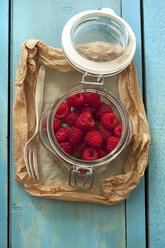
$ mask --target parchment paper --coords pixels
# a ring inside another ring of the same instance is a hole
[[[22,184],[28,193],[37,196],[72,201],[80,201],[100,203],[110,205],[115,204],[127,198],[132,190],[138,185],[140,179],[143,175],[148,162],[148,151],[150,139],[148,124],[138,85],[136,70],[133,62],[122,72],[117,76],[106,78],[106,87],[119,96],[125,106],[133,124],[133,134],[132,143],[130,149],[121,154],[103,173],[95,177],[94,185],[91,190],[82,190],[68,186],[68,173],[55,159],[53,155],[42,146],[39,141],[38,147],[39,151],[38,156],[40,177],[39,181],[29,178],[24,164],[23,151],[25,145],[27,141],[33,134],[35,127],[35,91],[36,81],[39,65],[39,60],[47,66],[45,83],[44,104],[44,109],[56,99],[63,92],[79,84],[82,74],[76,71],[67,62],[61,50],[45,45],[41,40],[29,40],[23,43],[23,44],[17,71],[15,83],[15,98],[13,108],[14,153],[15,165],[15,180]],[[95,52],[91,44],[89,48],[90,53]]]

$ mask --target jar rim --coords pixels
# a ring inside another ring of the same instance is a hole
[[[75,87],[64,93],[58,98],[56,100],[53,104],[49,111],[47,125],[48,137],[51,144],[56,154],[70,164],[73,165],[84,167],[84,168],[88,166],[93,168],[104,165],[106,163],[108,163],[118,156],[118,155],[124,148],[128,139],[128,132],[130,125],[130,123],[128,115],[126,110],[122,102],[113,93],[108,90],[107,89],[96,86],[77,86],[79,87]],[[64,102],[69,96],[83,92],[92,92],[100,94],[100,95],[105,97],[115,106],[119,113],[121,118],[123,128],[122,130],[122,134],[120,140],[118,144],[113,151],[106,156],[102,158],[96,160],[90,161],[86,161],[79,159],[76,158],[68,154],[60,147],[55,138],[53,128],[53,122],[55,113],[58,108],[62,102]]]

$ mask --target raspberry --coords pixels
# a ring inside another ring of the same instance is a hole
[[[47,128],[43,128],[44,133],[47,134]]]
[[[98,157],[101,158],[106,156],[107,155],[107,151],[106,153],[103,149],[100,148],[98,151]]]
[[[108,130],[106,130],[102,125],[101,127],[100,125],[99,130],[103,138],[103,141],[107,141],[105,140],[110,136],[112,136],[112,132]]]
[[[88,171],[84,169],[79,169],[80,174],[84,174]]]
[[[64,120],[71,111],[71,107],[66,103],[62,103],[57,110],[55,114],[55,118],[59,120]]]
[[[100,95],[96,93],[86,92],[84,94],[86,104],[87,103],[89,107],[94,108],[95,108],[99,107],[100,103]]]
[[[79,144],[78,144],[76,148],[76,151],[79,152],[83,152],[83,150],[87,148],[87,144],[84,142]]]
[[[98,159],[98,153],[96,149],[92,148],[86,148],[83,152],[82,156],[82,160],[94,160]]]
[[[91,114],[92,116],[93,114],[92,108],[89,107],[84,105],[84,106],[80,108],[80,112],[81,114],[86,112]]]
[[[76,107],[77,108],[81,107],[84,103],[84,95],[81,93],[77,93],[79,94],[76,94],[70,97],[66,100],[67,104],[71,106],[72,107]]]
[[[70,125],[73,126],[78,118],[80,116],[75,112],[70,113],[66,118],[66,122]]]
[[[119,141],[119,138],[118,138],[114,136],[111,136],[107,138],[106,148],[107,152],[111,152],[117,145]]]
[[[46,117],[43,121],[43,126],[46,127],[47,127],[47,119]]]
[[[55,120],[53,122],[53,128],[55,134],[61,127],[61,123],[59,121]],[[43,129],[44,133],[48,134],[47,133],[47,119],[44,119],[43,122]]]
[[[116,125],[118,122],[116,116],[112,113],[105,113],[101,118],[101,122],[104,128],[108,130],[112,130]]]
[[[84,140],[85,140],[86,143],[90,146],[96,148],[101,146],[103,141],[103,139],[99,131],[95,130],[92,130],[88,132],[87,133]]]
[[[43,122],[43,130],[46,135],[47,133],[47,119],[44,119]]]
[[[73,146],[69,143],[71,142],[62,142],[64,143],[59,143],[60,147],[67,153],[72,156],[73,156]]]
[[[76,127],[83,130],[90,130],[96,127],[96,124],[92,117],[92,115],[86,112],[82,114],[81,114],[77,120],[76,123]]]
[[[62,142],[70,140],[69,139],[69,130],[65,127],[61,127],[63,128],[60,128],[56,134],[56,139],[58,142]]]
[[[73,127],[70,129],[69,136],[69,140],[72,145],[76,145],[80,143],[81,142],[84,135],[83,131],[77,128]]]
[[[61,124],[58,120],[54,120],[53,123],[53,128],[55,134],[62,126]]]
[[[106,142],[102,143],[102,146],[98,149],[101,149],[105,151],[106,151]]]
[[[99,127],[96,122],[95,125],[90,129],[93,130],[98,130],[99,128]]]
[[[116,125],[113,131],[114,135],[118,138],[120,138],[122,133],[122,123],[120,123]]]
[[[99,120],[101,118],[103,114],[108,113],[113,113],[113,111],[111,107],[107,104],[104,102],[100,102],[100,106],[96,109],[95,114],[95,115]]]

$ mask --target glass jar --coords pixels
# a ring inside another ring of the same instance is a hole
[[[128,66],[132,59],[135,51],[136,44],[135,37],[132,30],[126,22],[115,14],[112,9],[101,9],[82,12],[71,18],[65,25],[62,35],[62,47],[67,60],[78,70],[84,73],[80,86],[70,89],[57,99],[42,115],[40,123],[40,139],[42,144],[50,151],[54,154],[54,155],[69,172],[69,186],[91,189],[95,174],[100,173],[125,149],[131,140],[132,134],[132,125],[126,110],[120,99],[104,87],[104,78],[102,77],[113,75],[118,73]],[[59,107],[67,98],[79,93],[83,93],[86,92],[90,92],[99,94],[102,101],[111,105],[115,114],[122,124],[122,134],[118,143],[114,150],[112,151],[104,157],[91,161],[85,161],[69,155],[61,148],[56,139],[53,129],[54,116]],[[47,134],[44,133],[43,124],[43,119],[47,119]],[[83,179],[79,185],[77,177],[81,176]],[[94,80],[87,81],[89,75],[94,77]],[[89,44],[93,44],[90,46],[91,52],[89,50]],[[104,52],[100,53],[101,48]]]

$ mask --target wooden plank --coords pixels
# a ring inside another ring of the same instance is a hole
[[[165,1],[159,1],[159,3],[153,0],[143,0],[144,18],[144,24],[145,58],[146,91],[147,109],[149,123],[151,135],[151,144],[149,156],[149,166],[148,170],[149,178],[149,229],[149,238],[150,248],[160,247],[161,248],[165,247],[165,217],[164,219],[165,207],[164,201],[165,197],[165,152],[164,154],[165,146],[165,109],[164,105],[165,101],[165,85],[164,74],[165,62],[164,58],[165,52],[165,47],[164,43],[165,37],[165,24],[164,20],[165,12]]]
[[[27,248],[31,248],[31,244],[33,243],[35,247],[43,248],[46,247],[60,248],[87,247],[108,247],[108,244],[112,244],[115,247],[125,247],[124,222],[124,203],[111,207],[106,206],[102,207],[100,205],[92,204],[80,203],[64,202],[53,200],[44,199],[32,197],[25,193],[21,186],[17,185],[18,187],[13,190],[20,194],[13,202],[15,202],[11,205],[12,211],[12,238],[11,243],[13,247]]]
[[[0,107],[1,105],[0,112],[1,119],[0,138],[0,166],[1,170],[0,177],[0,213],[0,223],[1,228],[0,235],[0,247],[7,247],[8,243],[7,239],[8,237],[7,233],[8,229],[8,160],[7,156],[8,156],[7,150],[8,146],[8,142],[7,138],[8,134],[8,127],[7,129],[8,123],[8,36],[9,20],[8,1],[2,0],[0,2],[0,47],[1,51],[0,66]]]
[[[137,248],[141,248],[146,247],[146,242],[145,219],[145,193],[144,176],[141,180],[140,185],[134,190],[129,198],[126,202],[126,215],[127,237],[127,248],[133,248],[131,247]],[[141,28],[141,18],[140,1],[124,0],[126,1],[122,1],[122,16],[130,25],[135,33],[137,46],[136,48],[136,52],[134,58],[135,65],[137,70],[138,77],[138,81],[141,93],[142,94],[142,51]]]
[[[20,185],[13,180],[14,176],[14,166],[13,155],[11,155],[12,170],[11,185],[11,224],[11,236],[10,241],[11,247],[26,248],[33,246],[39,248],[51,247],[55,248],[92,247],[104,248],[110,245],[113,247],[125,247],[125,202],[112,207],[103,206],[95,204],[78,203],[66,202],[36,198],[28,195]],[[13,81],[14,81],[16,70],[22,44],[24,40],[33,38],[37,39],[41,39],[46,43],[55,47],[61,47],[60,39],[62,30],[65,23],[70,17],[79,12],[88,9],[94,9],[105,6],[114,8],[117,13],[120,13],[120,1],[109,0],[99,1],[91,0],[78,1],[74,0],[70,1],[58,1],[50,0],[46,2],[44,0],[38,1],[30,0],[26,1],[16,0],[13,3],[13,51],[12,55]],[[11,89],[12,94],[14,85]]]

